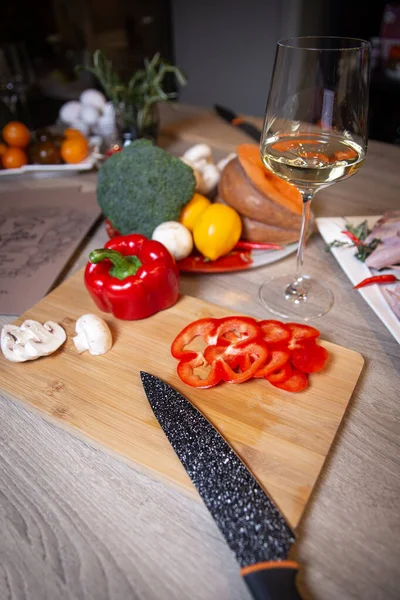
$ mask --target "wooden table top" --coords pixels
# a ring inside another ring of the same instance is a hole
[[[239,575],[238,565],[204,505],[76,439],[5,397],[0,397],[0,598],[11,600],[125,600],[129,599],[162,600],[244,600],[250,597]],[[304,598],[326,600],[397,600],[400,547],[400,346],[350,283],[333,256],[325,252],[325,244],[317,232],[310,239],[306,253],[305,271],[324,280],[335,293],[335,307],[317,322],[323,338],[360,352],[365,359],[365,366],[339,432],[299,527],[295,555],[302,567],[298,580]],[[356,176],[318,193],[312,206],[316,216],[375,215],[400,206],[400,150],[371,140],[365,165]],[[294,255],[278,263],[246,271],[220,275],[183,275],[182,292],[261,318],[268,318],[258,299],[258,287],[268,275],[295,269]],[[218,159],[248,138],[206,111],[174,105],[163,110],[161,144],[176,154],[197,141],[209,141]],[[95,187],[96,174],[59,179],[0,181],[0,190],[82,184]],[[88,252],[107,240],[103,222],[72,259],[70,273],[86,263]],[[0,325],[11,321],[11,317],[0,316]]]

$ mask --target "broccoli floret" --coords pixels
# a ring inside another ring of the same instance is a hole
[[[119,152],[112,155],[104,162],[99,171],[97,190],[97,199],[103,213],[111,222],[114,228],[124,235],[130,233],[140,233],[150,238],[156,226],[162,222],[179,219],[181,209],[193,196],[195,189],[195,178],[192,168],[147,140],[142,139],[134,142]]]

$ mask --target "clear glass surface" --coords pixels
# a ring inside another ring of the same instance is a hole
[[[268,98],[260,147],[261,157],[265,166],[280,177],[298,188],[303,200],[302,223],[296,262],[296,272],[292,275],[271,278],[262,284],[259,293],[263,305],[274,314],[288,319],[310,320],[321,316],[330,310],[333,304],[333,294],[319,279],[308,276],[303,271],[303,266],[311,204],[314,194],[321,189],[352,176],[362,167],[367,149],[367,134],[370,67],[370,45],[367,41],[350,38],[324,37],[304,37],[278,41],[272,79]]]

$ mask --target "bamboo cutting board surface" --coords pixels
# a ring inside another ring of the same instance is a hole
[[[364,360],[360,354],[328,342],[322,342],[332,356],[322,373],[312,375],[308,389],[300,394],[292,394],[279,390],[263,380],[255,380],[239,385],[224,384],[208,390],[197,390],[182,383],[176,374],[177,361],[170,355],[170,344],[177,333],[189,322],[202,317],[221,317],[232,313],[223,308],[189,296],[183,296],[174,307],[140,321],[120,321],[97,310],[83,284],[83,271],[79,271],[17,320],[17,324],[28,318],[40,321],[55,320],[66,329],[68,337],[63,347],[51,356],[25,363],[11,363],[0,356],[0,389],[8,396],[38,411],[44,417],[82,438],[155,476],[160,476],[170,484],[194,491],[190,480],[153,414],[141,384],[139,370],[148,371],[171,384],[191,400],[225,437],[278,505],[292,526],[296,528],[333,441],[361,371]],[[86,353],[77,355],[72,339],[77,318],[88,311],[102,315],[112,330],[114,345],[106,355],[96,357]]]

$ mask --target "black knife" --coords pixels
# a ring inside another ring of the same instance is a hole
[[[243,131],[259,143],[261,136],[261,130],[255,126],[239,116],[231,110],[218,104],[214,105],[214,109],[220,117],[232,125],[237,127]]]
[[[208,420],[180,393],[162,380],[148,373],[141,372],[142,383],[148,400],[159,423],[235,556],[241,568],[241,573],[255,600],[302,600],[294,584],[298,568],[297,562],[287,560],[289,550],[294,541],[294,534],[281,513],[234,451]]]

